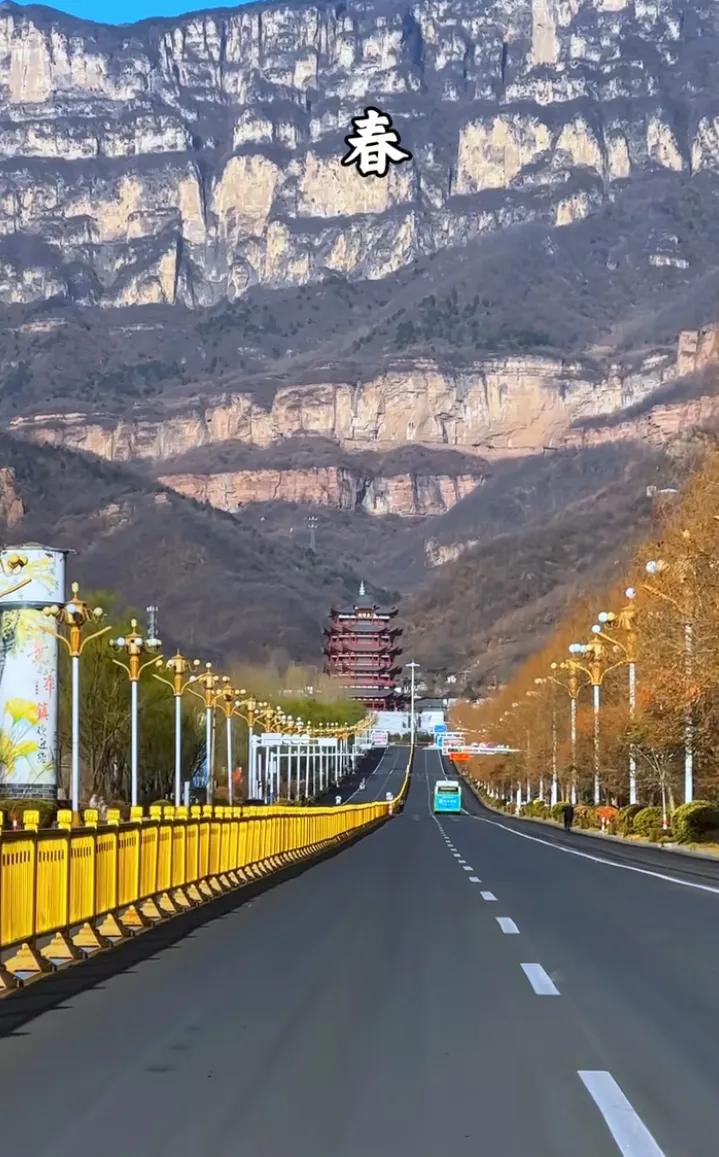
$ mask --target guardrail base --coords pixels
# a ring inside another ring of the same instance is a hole
[[[125,938],[126,933],[122,928],[113,914],[107,914],[97,928],[97,933],[99,937],[111,943],[115,943]],[[102,942],[99,947],[103,947]]]
[[[64,966],[81,957],[79,950],[61,933],[56,933],[49,944],[40,949],[40,956],[55,968]]]
[[[37,955],[28,943],[23,943],[14,955],[5,962],[5,966],[8,972],[13,975],[18,983],[23,984],[50,968],[50,964]]]

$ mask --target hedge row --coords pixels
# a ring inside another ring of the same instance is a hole
[[[669,841],[684,843],[719,842],[719,805],[703,799],[679,806],[669,817],[670,830],[662,830],[662,809],[655,806],[629,805],[619,809],[607,806],[577,805],[574,810],[574,826],[584,830],[601,830],[627,837],[633,835],[656,842]],[[537,799],[522,805],[520,814],[525,817],[562,821],[566,800],[551,806]],[[489,806],[512,815],[517,814],[514,800],[500,801],[479,792]]]

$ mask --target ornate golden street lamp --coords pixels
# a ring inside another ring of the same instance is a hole
[[[213,732],[215,697],[220,683],[220,676],[214,673],[211,662],[206,662],[204,672],[198,675],[194,682],[202,688],[202,692],[196,691],[193,685],[190,689],[191,693],[196,695],[203,702],[205,710],[205,737],[207,768],[207,803],[211,805],[214,797],[214,767]]]
[[[552,683],[560,687],[570,696],[570,735],[571,769],[570,802],[575,806],[577,802],[577,784],[576,780],[577,764],[577,704],[580,687],[575,667],[567,659],[559,662],[552,662],[549,668],[553,671],[568,671],[568,682],[564,682],[555,675],[546,676]]]
[[[692,802],[694,791],[694,715],[691,698],[691,687],[694,669],[694,627],[696,615],[696,596],[691,586],[689,586],[687,598],[680,601],[659,588],[653,583],[645,582],[640,584],[642,590],[672,606],[677,610],[683,623],[684,641],[684,661],[687,698],[684,727],[684,803]],[[661,559],[647,561],[645,568],[646,572],[653,578],[670,570],[670,564]],[[688,556],[678,561],[677,568],[680,581],[685,582],[690,575],[691,560]],[[683,536],[687,541],[690,537],[689,531],[684,531]]]
[[[228,790],[228,805],[233,806],[233,793],[232,770],[233,763],[232,744],[232,718],[241,702],[241,697],[246,694],[245,689],[236,689],[231,686],[231,682],[228,676],[223,676],[222,685],[215,695],[215,705],[222,709],[225,716],[227,776]]]
[[[626,662],[624,657],[618,663],[606,664],[604,645],[596,639],[592,639],[588,644],[573,643],[568,648],[572,657],[567,662],[570,667],[581,671],[588,676],[593,692],[593,744],[594,788],[593,795],[595,806],[600,803],[601,790],[600,779],[600,753],[599,746],[600,728],[600,703],[601,687],[605,677],[612,671]],[[577,656],[586,657],[586,663],[581,663]]]
[[[628,668],[628,704],[630,721],[633,723],[636,711],[636,668],[637,646],[636,609],[633,604],[637,591],[630,586],[625,592],[628,602],[617,615],[612,612],[599,612],[598,622],[591,628],[596,637],[611,643],[614,648],[622,651]],[[629,804],[637,804],[636,753],[633,742],[630,746],[629,761]],[[606,633],[615,628],[624,636],[624,643],[613,634]]]
[[[175,806],[179,807],[182,803],[182,698],[184,693],[197,679],[196,669],[200,666],[200,659],[190,661],[178,651],[174,656],[166,661],[165,667],[171,674],[171,679],[154,672],[153,677],[171,688],[174,697],[175,711]],[[158,667],[162,667],[163,661],[159,659],[155,661]]]
[[[80,814],[80,658],[86,644],[111,630],[110,626],[100,627],[83,638],[83,631],[90,625],[97,626],[105,616],[101,607],[92,608],[79,596],[79,583],[73,582],[71,589],[73,598],[63,606],[54,605],[43,608],[43,614],[54,619],[57,624],[55,628],[48,627],[67,649],[71,663],[71,806],[75,818]]]
[[[124,652],[127,656],[127,662],[114,657],[113,662],[124,670],[129,677],[131,692],[131,804],[134,808],[138,802],[138,685],[142,672],[148,667],[157,663],[157,652],[161,646],[161,640],[153,636],[143,637],[137,630],[138,624],[136,619],[131,619],[130,633],[110,640],[110,646],[117,652]],[[141,661],[144,654],[155,652],[154,656],[145,662]]]

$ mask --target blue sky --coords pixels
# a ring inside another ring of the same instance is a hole
[[[188,11],[220,7],[233,7],[232,0],[224,0],[226,2],[204,3],[200,0],[57,0],[57,2],[50,2],[46,5],[82,18],[110,23],[128,23],[154,16],[175,16]]]

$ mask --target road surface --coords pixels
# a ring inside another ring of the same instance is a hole
[[[179,941],[145,960],[136,956],[160,931],[20,994],[40,1004],[60,981],[67,989],[59,1004],[20,1024],[14,997],[0,1005],[0,1078],[4,1151],[31,1157],[71,1157],[92,1147],[106,1157],[413,1157],[713,1157],[719,1152],[718,1045],[719,881],[699,883],[667,856],[660,871],[687,884],[603,861],[605,846],[581,839],[567,852],[549,828],[512,825],[467,803],[472,815],[434,819],[430,811],[431,783],[442,774],[437,752],[420,750],[406,811],[348,849],[238,907],[229,908]],[[73,973],[97,982],[81,992]]]
[[[399,794],[404,781],[409,755],[409,747],[390,747],[382,756],[373,772],[365,777],[365,789],[360,789],[358,780],[342,786],[343,802],[361,803],[385,800],[388,792],[394,797]]]

